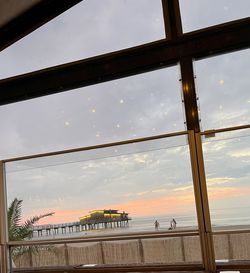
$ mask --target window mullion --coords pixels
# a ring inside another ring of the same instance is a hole
[[[1,160],[0,163],[0,248],[0,258],[1,262],[0,267],[1,273],[7,273],[8,271],[8,252],[7,241],[8,231],[7,216],[6,195],[5,179],[3,178],[5,177],[4,172],[4,164]]]
[[[213,242],[209,209],[207,194],[206,182],[205,179],[204,166],[202,152],[201,142],[199,141],[200,133],[196,134],[191,129],[188,133],[190,149],[190,154],[192,169],[194,187],[194,191],[196,204],[197,216],[199,228],[200,235],[201,249],[202,254],[203,262],[206,272],[215,272],[216,270]]]
[[[182,30],[181,14],[180,13],[179,1],[177,0],[162,0],[163,13],[165,28],[166,35],[167,39],[175,39],[183,33]]]
[[[182,59],[180,61],[183,96],[186,118],[186,123],[189,134],[190,155],[191,159],[192,170],[196,205],[198,224],[199,226],[202,256],[205,269],[208,272],[215,272],[216,270],[215,259],[211,229],[211,225],[207,194],[202,148],[200,138],[200,131],[198,109],[194,78],[192,58],[187,57]]]

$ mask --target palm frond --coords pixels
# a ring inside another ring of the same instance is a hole
[[[20,241],[24,240],[29,239],[32,237],[33,233],[33,225],[39,221],[41,219],[46,217],[51,216],[55,213],[53,212],[32,217],[24,222],[23,224],[21,223],[22,211],[22,204],[23,200],[18,200],[16,197],[11,203],[8,209],[8,218],[9,240],[12,241]],[[11,255],[13,259],[14,259],[20,256],[24,255],[29,252],[30,253],[38,254],[39,252],[45,250],[51,251],[55,252],[55,248],[49,246],[45,248],[46,247],[36,246],[19,246],[11,249]]]
[[[42,214],[44,215],[35,216],[31,218],[30,219],[25,221],[24,225],[22,225],[22,236],[25,238],[30,238],[32,237],[33,229],[33,225],[39,221],[40,219],[50,216],[54,215],[54,212],[50,212],[52,213]]]
[[[18,200],[20,199],[15,198],[11,203],[8,209],[8,220],[9,236],[9,240],[12,241],[19,241],[27,239],[29,239],[32,237],[33,229],[33,225],[39,221],[41,219],[45,217],[51,216],[55,213],[54,212],[41,215],[32,217],[28,220],[27,220],[22,224],[21,225],[22,209],[22,204],[23,200]]]
[[[8,210],[8,221],[9,227],[14,226],[18,226],[20,224],[22,213],[21,208],[23,200],[18,200],[16,197],[12,202]]]
[[[20,224],[22,213],[21,209],[22,203],[23,201],[16,198],[15,198],[8,209],[8,221],[9,235],[9,239],[12,240],[16,240],[17,237],[19,241],[19,235]]]
[[[44,215],[35,216],[31,218],[30,219],[25,221],[24,225],[26,228],[33,227],[33,225],[39,221],[41,219],[49,216],[53,216],[54,214],[54,212],[50,212],[52,213],[42,214]]]

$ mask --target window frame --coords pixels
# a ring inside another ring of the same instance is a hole
[[[195,190],[196,206],[198,210],[199,231],[201,240],[203,263],[203,267],[188,267],[168,266],[156,268],[141,268],[140,271],[157,270],[205,270],[210,273],[218,270],[232,268],[248,268],[248,266],[228,265],[215,265],[213,242],[205,178],[204,164],[201,141],[201,136],[207,132],[200,132],[197,102],[197,97],[194,82],[193,59],[199,59],[243,49],[250,47],[250,37],[249,33],[250,23],[250,17],[183,34],[178,0],[162,0],[165,26],[166,31],[169,35],[169,39],[165,39],[148,44],[131,48],[65,64],[6,79],[0,80],[0,90],[4,90],[0,95],[0,105],[6,104],[65,91],[72,89],[141,73],[172,65],[180,61],[182,90],[184,95],[183,100],[186,113],[186,122],[189,138],[190,152]],[[0,217],[1,269],[2,273],[8,272],[8,247],[6,219],[6,194],[4,174],[4,162],[0,162]],[[1,44],[2,49],[24,36],[28,31],[21,29],[15,36]],[[121,267],[120,271],[138,271],[136,267],[125,268]],[[113,270],[103,268],[101,272],[109,272]],[[90,66],[93,73],[87,73]],[[57,272],[65,271],[65,269],[58,269]],[[37,272],[33,268],[28,272]],[[80,270],[71,269],[75,272]]]

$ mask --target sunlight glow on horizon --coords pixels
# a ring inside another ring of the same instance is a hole
[[[56,210],[54,216],[42,219],[39,222],[39,224],[56,224],[70,222],[74,222],[79,221],[79,217],[80,217],[89,213],[89,211],[96,209],[104,209],[110,208],[128,212],[130,217],[140,217],[160,215],[174,214],[185,213],[191,213],[196,214],[195,209],[195,202],[194,198],[193,191],[192,191],[181,194],[168,196],[155,197],[157,198],[139,199],[131,200],[126,202],[111,204],[106,205],[105,208],[101,207],[88,209],[70,210]],[[210,200],[220,200],[237,197],[246,196],[250,194],[250,189],[245,187],[240,189],[235,187],[221,187],[214,184],[213,186],[209,187],[208,194]],[[46,209],[47,213],[48,212],[53,210]],[[28,215],[25,219],[30,217]]]

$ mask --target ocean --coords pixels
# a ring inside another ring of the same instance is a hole
[[[59,230],[59,234],[55,234],[47,235],[43,231],[43,236],[38,237],[35,232],[33,239],[47,239],[66,238],[79,237],[83,236],[100,235],[105,235],[123,233],[134,233],[150,231],[155,231],[155,223],[156,219],[159,223],[158,231],[167,231],[170,226],[170,222],[174,217],[169,215],[158,215],[160,216],[136,217],[131,216],[132,220],[130,220],[128,225],[123,227],[107,228],[103,228],[91,230],[85,230],[78,232],[73,232],[69,233],[69,232],[63,234]],[[176,215],[175,219],[177,223],[177,227],[182,228],[193,228],[191,229],[197,228],[196,216],[186,215]]]
[[[60,232],[57,234],[46,235],[45,232],[39,237],[35,233],[33,239],[46,239],[67,238],[87,236],[97,235],[101,235],[118,234],[138,232],[155,231],[155,226],[154,224],[156,220],[159,222],[159,231],[166,231],[170,226],[170,221],[174,218],[177,224],[176,225],[178,231],[192,229],[197,229],[198,227],[197,219],[196,215],[187,214],[185,215],[178,214],[174,215],[165,215],[142,217],[135,217],[131,216],[132,220],[129,221],[129,225],[124,227],[108,228],[106,229],[102,228],[98,230],[85,230],[78,232],[74,232],[63,234]],[[238,208],[222,209],[215,209],[211,210],[211,219],[213,229],[232,226],[235,228],[235,226],[243,227],[246,226],[250,226],[250,218],[248,214],[249,208],[240,208],[240,211]]]

